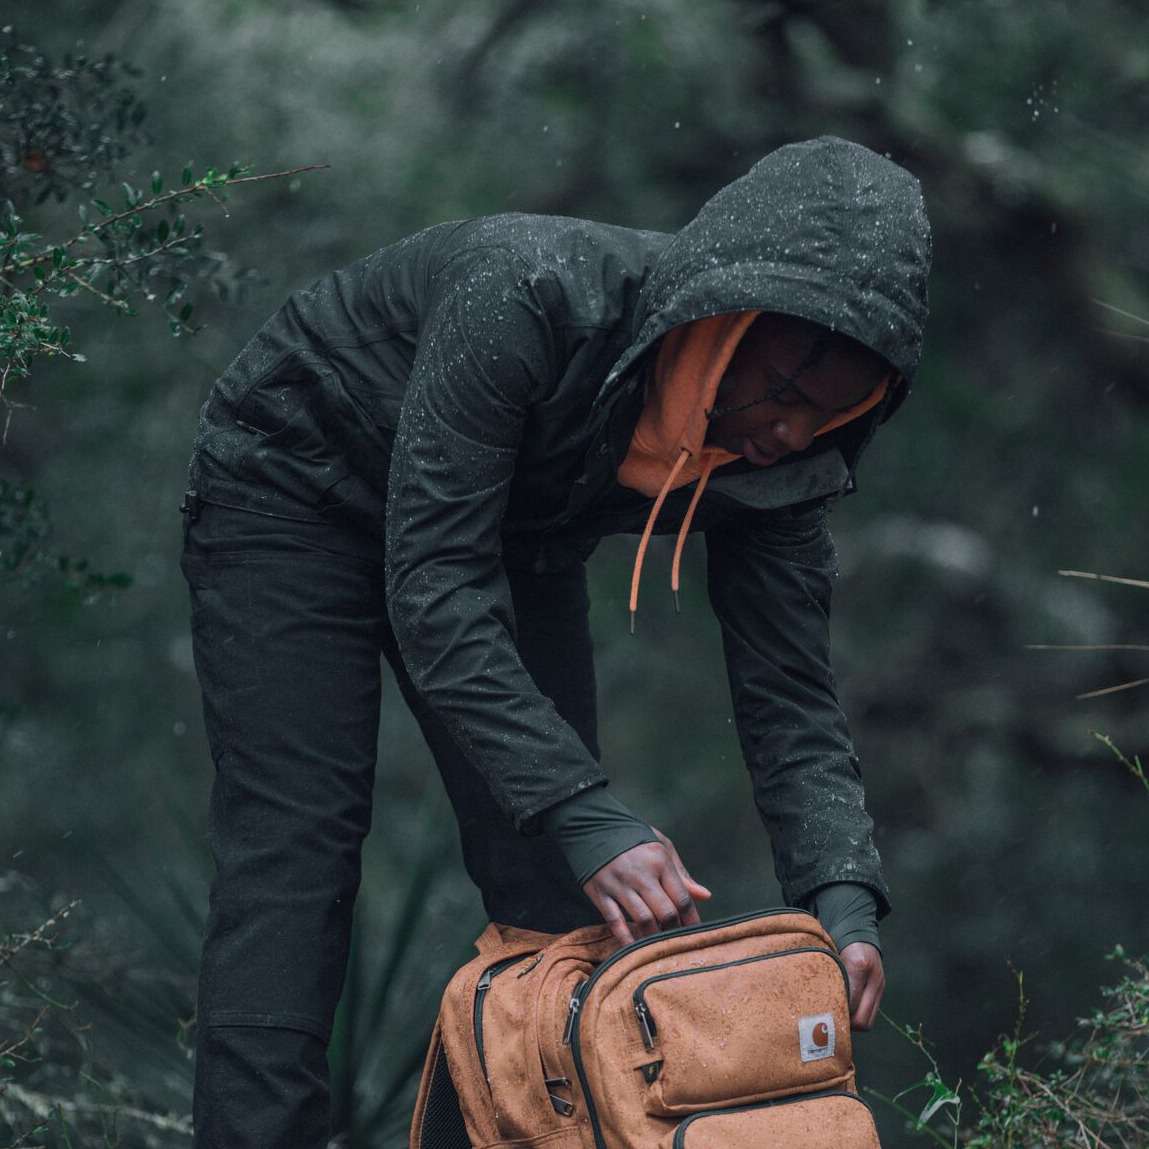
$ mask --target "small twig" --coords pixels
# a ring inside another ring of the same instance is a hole
[[[1096,644],[1092,645],[1082,644],[1026,644],[1024,648],[1031,650],[1066,650],[1089,651],[1149,651],[1149,644]]]
[[[1085,700],[1099,697],[1137,687],[1149,683],[1149,678],[1142,678],[1113,686],[1083,693],[1076,695],[1077,700]]]
[[[67,917],[74,908],[80,904],[82,899],[77,898],[64,906],[29,934],[24,935],[16,945],[0,944],[0,964],[9,963],[15,956],[29,945],[46,940],[45,935],[49,930],[54,928]]]
[[[1119,331],[1114,329],[1102,328],[1093,328],[1096,332],[1119,338],[1127,339],[1132,341],[1149,343],[1149,336],[1133,333]]]
[[[101,291],[81,276],[69,270],[66,277],[85,290],[94,295],[104,303],[118,310],[126,310],[129,306],[126,300],[116,299]]]
[[[1117,306],[1093,297],[1092,302],[1097,305],[1132,321],[1149,326],[1149,319],[1127,311]]]
[[[329,169],[331,165],[326,163],[303,166],[278,172],[242,177],[229,180],[227,186],[244,183],[261,181],[284,177],[311,171]]]
[[[1133,579],[1096,573],[1071,570],[1058,570],[1058,575],[1081,578],[1132,586],[1149,590],[1149,581]]]
[[[75,260],[71,266],[75,267],[116,265],[122,267],[137,263],[184,243],[188,242],[188,236],[171,236],[158,246],[151,249],[126,258],[84,257]]]
[[[20,1049],[31,1041],[35,1031],[48,1013],[51,1007],[46,1005],[41,1007],[38,1013],[31,1023],[26,1026],[25,1033],[18,1039],[6,1045],[0,1045],[0,1058],[15,1056]]]
[[[230,214],[224,201],[210,188],[204,188],[209,196],[220,208],[225,218],[230,218]]]
[[[103,231],[121,221],[146,211],[152,210],[165,204],[203,192],[211,193],[211,189],[203,178],[191,185],[160,194],[89,225],[77,235],[57,246],[65,250]],[[305,172],[329,168],[330,164],[312,164],[282,171],[226,180],[225,186],[276,179]],[[26,270],[51,258],[50,253],[46,253],[12,265],[19,270]]]
[[[1114,742],[1109,735],[1098,731],[1090,731],[1094,738],[1111,751],[1120,763],[1149,791],[1149,780],[1146,776],[1144,768],[1139,757],[1135,755],[1131,760]],[[1132,1020],[1136,1021],[1136,1015]]]

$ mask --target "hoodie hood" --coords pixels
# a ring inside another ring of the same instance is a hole
[[[931,254],[930,229],[918,180],[903,168],[860,144],[826,136],[776,149],[714,195],[668,243],[642,287],[635,312],[633,341],[608,373],[599,401],[612,394],[619,380],[672,328],[709,316],[738,311],[774,311],[796,316],[844,333],[884,357],[903,380],[885,415],[904,398],[919,366],[927,309],[927,283]]]

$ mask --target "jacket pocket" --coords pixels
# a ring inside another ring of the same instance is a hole
[[[789,1094],[852,1083],[852,1061],[848,1009],[848,981],[838,956],[821,947],[801,947],[656,975],[641,981],[632,993],[636,1029],[646,1050],[642,1064],[645,1111],[656,1116],[671,1116],[722,1106],[741,1105]]]
[[[705,1111],[688,1118],[658,1144],[659,1149],[800,1149],[881,1149],[870,1108],[856,1095],[845,1091],[800,1098],[791,1098],[744,1107]]]

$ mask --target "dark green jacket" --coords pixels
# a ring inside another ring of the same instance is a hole
[[[585,560],[603,535],[641,530],[651,501],[615,482],[643,401],[643,386],[659,337],[676,325],[719,312],[758,308],[791,313],[843,331],[887,357],[904,379],[873,412],[767,469],[739,461],[715,472],[692,525],[707,536],[709,596],[721,625],[737,726],[786,900],[796,903],[822,884],[843,880],[867,884],[888,905],[857,761],[835,693],[829,658],[828,618],[836,558],[825,522],[825,502],[852,489],[857,460],[874,431],[903,399],[918,365],[926,307],[929,231],[917,181],[900,167],[853,143],[827,138],[778,149],[720,192],[677,235],[642,231],[568,218],[509,214],[438,225],[392,245],[293,294],[227,370],[204,406],[190,477],[202,498],[313,520],[339,507],[386,547],[388,609],[411,677],[518,827],[530,833],[539,812],[606,777],[603,770],[524,670],[516,649],[506,567],[527,565],[540,573]],[[660,532],[676,531],[692,489],[673,492],[657,524]]]

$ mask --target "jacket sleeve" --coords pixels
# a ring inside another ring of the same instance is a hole
[[[824,504],[811,509],[778,511],[740,518],[707,533],[709,595],[721,627],[736,724],[757,807],[770,836],[776,872],[787,904],[799,904],[821,886],[846,880],[868,886],[877,898],[880,917],[890,910],[889,896],[872,836],[873,824],[865,809],[860,765],[836,693],[830,662],[829,618],[832,582],[838,571]]]
[[[454,264],[441,273],[421,322],[417,350],[397,430],[388,486],[386,545],[386,592],[389,615],[405,664],[416,689],[490,787],[496,801],[519,831],[537,832],[537,813],[607,778],[599,764],[527,672],[517,651],[513,605],[501,553],[501,524],[529,408],[552,383],[556,373],[550,327],[538,284],[512,254],[490,249],[465,265]]]

